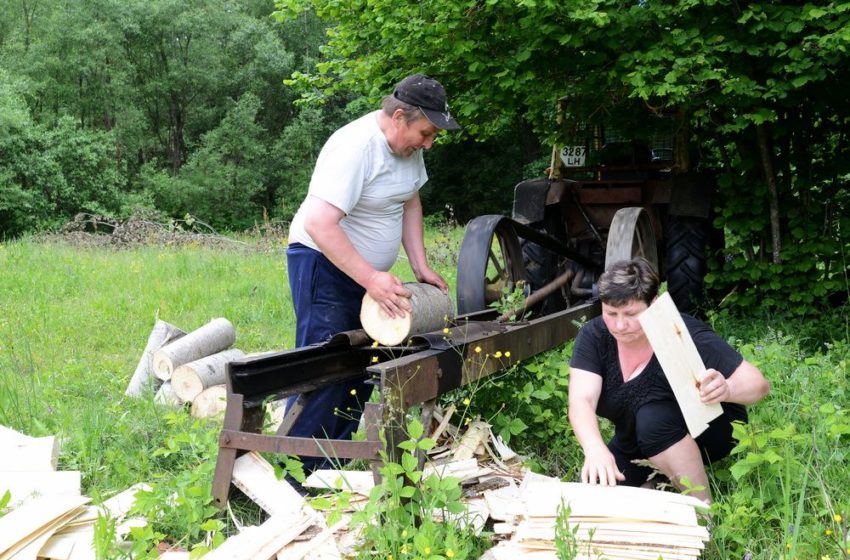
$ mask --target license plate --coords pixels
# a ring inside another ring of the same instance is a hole
[[[565,167],[581,167],[585,165],[586,153],[586,146],[564,146],[560,153],[560,158]]]

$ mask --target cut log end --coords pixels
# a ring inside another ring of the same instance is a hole
[[[437,287],[422,283],[408,283],[404,285],[411,293],[410,303],[413,311],[403,317],[389,317],[369,295],[365,294],[361,307],[361,324],[368,335],[383,345],[388,346],[399,345],[410,337],[437,330],[445,326],[454,316],[454,307],[451,298]]]

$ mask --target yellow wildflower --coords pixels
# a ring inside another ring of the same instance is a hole
[[[431,551],[430,547],[425,547],[424,552],[427,556],[428,555],[432,552]]]
[[[786,548],[790,550],[792,548],[792,544],[790,543],[786,543]]]
[[[833,517],[834,521],[838,523],[841,523],[843,518],[842,517],[840,514],[835,514]]]
[[[832,530],[828,528],[827,528],[824,533],[828,536],[832,534]]]
[[[379,344],[377,340],[375,340],[374,342],[373,340],[372,347],[374,348],[378,347]]]
[[[510,351],[506,351],[504,354],[506,358],[510,358],[511,357],[511,353]]]
[[[356,395],[357,393],[356,389],[352,389],[350,392],[351,395]]]
[[[455,555],[454,551],[451,549],[447,549],[446,552],[446,556],[449,558],[453,558]]]
[[[465,398],[463,401],[463,403],[465,406],[469,406],[471,402],[469,398]]]
[[[402,538],[403,538],[407,537],[408,533],[406,529],[404,530],[403,530],[401,534]]]
[[[451,330],[447,327],[444,327],[443,329],[443,333],[448,334],[450,331]]]
[[[494,353],[494,357],[497,358],[501,358],[502,354],[502,352],[501,351],[497,351]]]
[[[482,350],[480,346],[476,346],[474,349],[474,350],[476,353],[480,353]]]
[[[378,363],[379,359],[377,356],[373,356],[372,359],[372,363]]]

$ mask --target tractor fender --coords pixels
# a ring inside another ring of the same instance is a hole
[[[689,172],[675,176],[669,204],[668,213],[674,216],[690,217],[708,219],[711,213],[712,205],[712,197],[716,187],[715,177],[704,173]]]
[[[565,190],[565,183],[545,178],[536,178],[520,182],[514,189],[514,197],[512,215],[512,219],[522,224],[527,225],[542,221],[545,214],[545,206],[559,202]]]

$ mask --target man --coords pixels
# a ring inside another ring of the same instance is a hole
[[[460,128],[449,111],[445,89],[434,79],[417,73],[399,82],[392,94],[383,98],[382,109],[368,114],[335,131],[321,150],[311,180],[308,193],[290,225],[287,255],[289,279],[296,316],[296,347],[325,341],[335,333],[360,328],[359,313],[363,296],[367,292],[391,318],[410,313],[409,294],[399,278],[390,273],[402,243],[417,281],[432,284],[447,292],[445,280],[428,266],[425,252],[422,206],[418,192],[427,180],[422,150],[430,148],[440,130]],[[347,439],[357,427],[362,407],[368,400],[372,387],[360,379],[317,390],[304,396],[304,410],[289,432],[290,436]],[[303,458],[306,472],[320,468],[325,461],[321,458]]]

